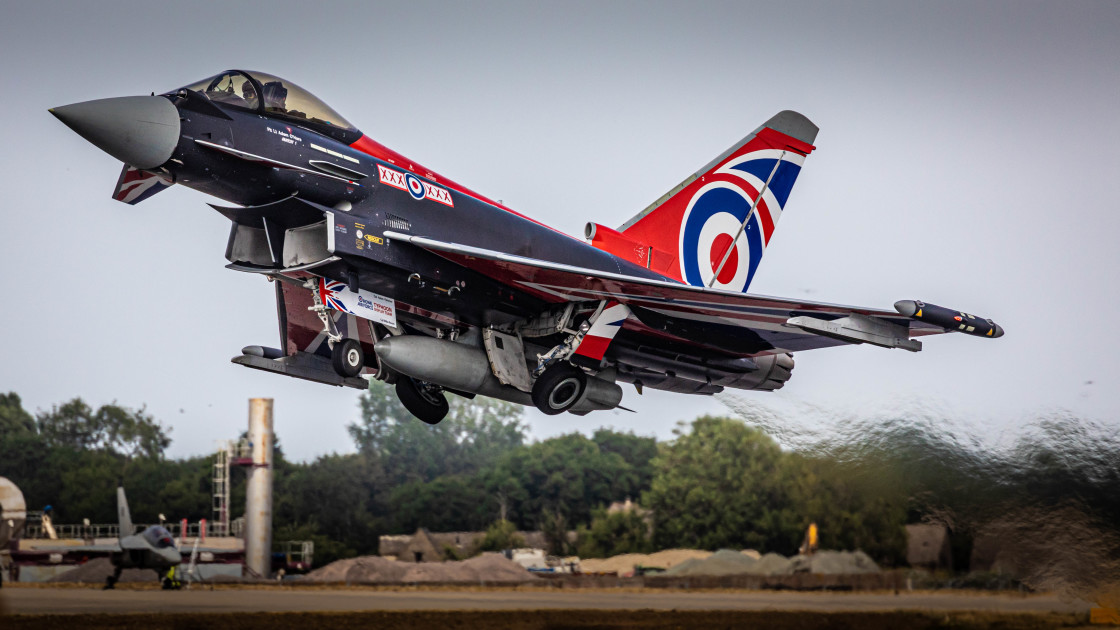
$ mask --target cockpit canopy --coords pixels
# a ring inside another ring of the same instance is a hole
[[[190,90],[203,94],[214,103],[257,112],[265,115],[283,118],[336,135],[333,131],[340,131],[360,135],[359,131],[349,122],[324,102],[294,83],[266,73],[235,70],[230,70],[184,87]]]
[[[160,549],[174,546],[174,541],[169,531],[161,526],[149,526],[140,535],[153,547]]]

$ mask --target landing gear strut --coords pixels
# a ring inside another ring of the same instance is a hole
[[[425,423],[434,425],[440,422],[447,414],[449,410],[449,405],[442,391],[438,386],[401,374],[397,378],[395,389],[397,396],[404,407],[412,414]]]
[[[312,298],[313,305],[307,309],[316,314],[323,323],[324,327],[322,333],[326,336],[328,345],[331,350],[331,359],[334,370],[343,377],[355,377],[359,375],[364,366],[364,353],[358,340],[344,338],[340,333],[330,313],[330,309],[323,303],[319,291],[319,279],[311,278],[304,283],[304,287],[310,291]],[[349,280],[354,281],[355,276],[351,276]]]
[[[114,573],[111,575],[106,577],[106,583],[102,590],[113,590],[121,575],[122,571],[122,567],[114,567]]]
[[[566,362],[557,362],[547,368],[538,378],[533,386],[531,394],[534,404],[539,410],[548,415],[557,415],[570,409],[579,399],[583,393],[587,382],[587,376],[583,371]]]

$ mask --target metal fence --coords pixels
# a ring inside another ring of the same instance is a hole
[[[120,537],[119,524],[53,524],[58,539],[82,539],[115,538]],[[214,523],[207,523],[206,536],[219,536],[226,535],[234,537],[241,537],[244,527],[244,518],[239,518],[231,522],[229,534],[217,531]],[[30,524],[25,525],[23,539],[49,539],[49,535],[42,523]],[[166,521],[162,524],[176,538],[182,537],[181,521]],[[198,538],[201,533],[201,523],[195,522],[187,524],[185,538]],[[150,525],[146,524],[134,524],[134,533],[140,532]]]
[[[110,538],[119,538],[119,525],[98,524],[86,526],[82,524],[73,525],[69,524],[57,524],[53,526],[58,538],[67,539]],[[49,535],[42,523],[36,524],[26,524],[22,538],[29,539],[48,539]]]

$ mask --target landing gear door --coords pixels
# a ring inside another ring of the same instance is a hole
[[[492,371],[497,378],[502,384],[512,386],[523,392],[530,392],[532,388],[529,370],[525,358],[524,350],[521,338],[516,335],[511,335],[487,328],[483,332],[483,341]]]

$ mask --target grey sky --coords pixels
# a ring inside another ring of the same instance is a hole
[[[777,395],[747,393],[761,401],[851,409],[878,408],[918,395],[978,425],[1007,426],[1034,410],[1061,407],[1120,426],[1116,327],[1120,180],[1120,4],[1113,2],[1042,3],[554,3],[256,3],[7,3],[0,29],[0,85],[4,86],[0,180],[6,199],[0,214],[0,262],[9,274],[1,322],[0,389],[17,391],[34,410],[80,395],[92,403],[142,404],[173,428],[173,454],[202,453],[244,429],[249,396],[274,396],[278,432],[289,454],[298,458],[352,448],[344,427],[357,416],[357,393],[248,370],[227,362],[244,344],[277,344],[272,288],[261,279],[223,269],[228,221],[205,206],[206,196],[178,186],[132,208],[109,198],[121,166],[47,114],[46,108],[89,99],[165,91],[232,67],[264,70],[290,79],[319,95],[366,133],[434,170],[567,232],[579,234],[587,219],[617,226],[779,110],[798,109],[822,128],[751,292],[888,308],[896,299],[917,298],[995,318],[1008,332],[997,342],[951,335],[930,339],[920,354],[860,346],[799,354],[792,382]],[[627,387],[624,404],[640,411],[548,418],[528,413],[534,437],[606,425],[668,437],[675,421],[725,409],[715,399],[653,393],[640,397]]]

